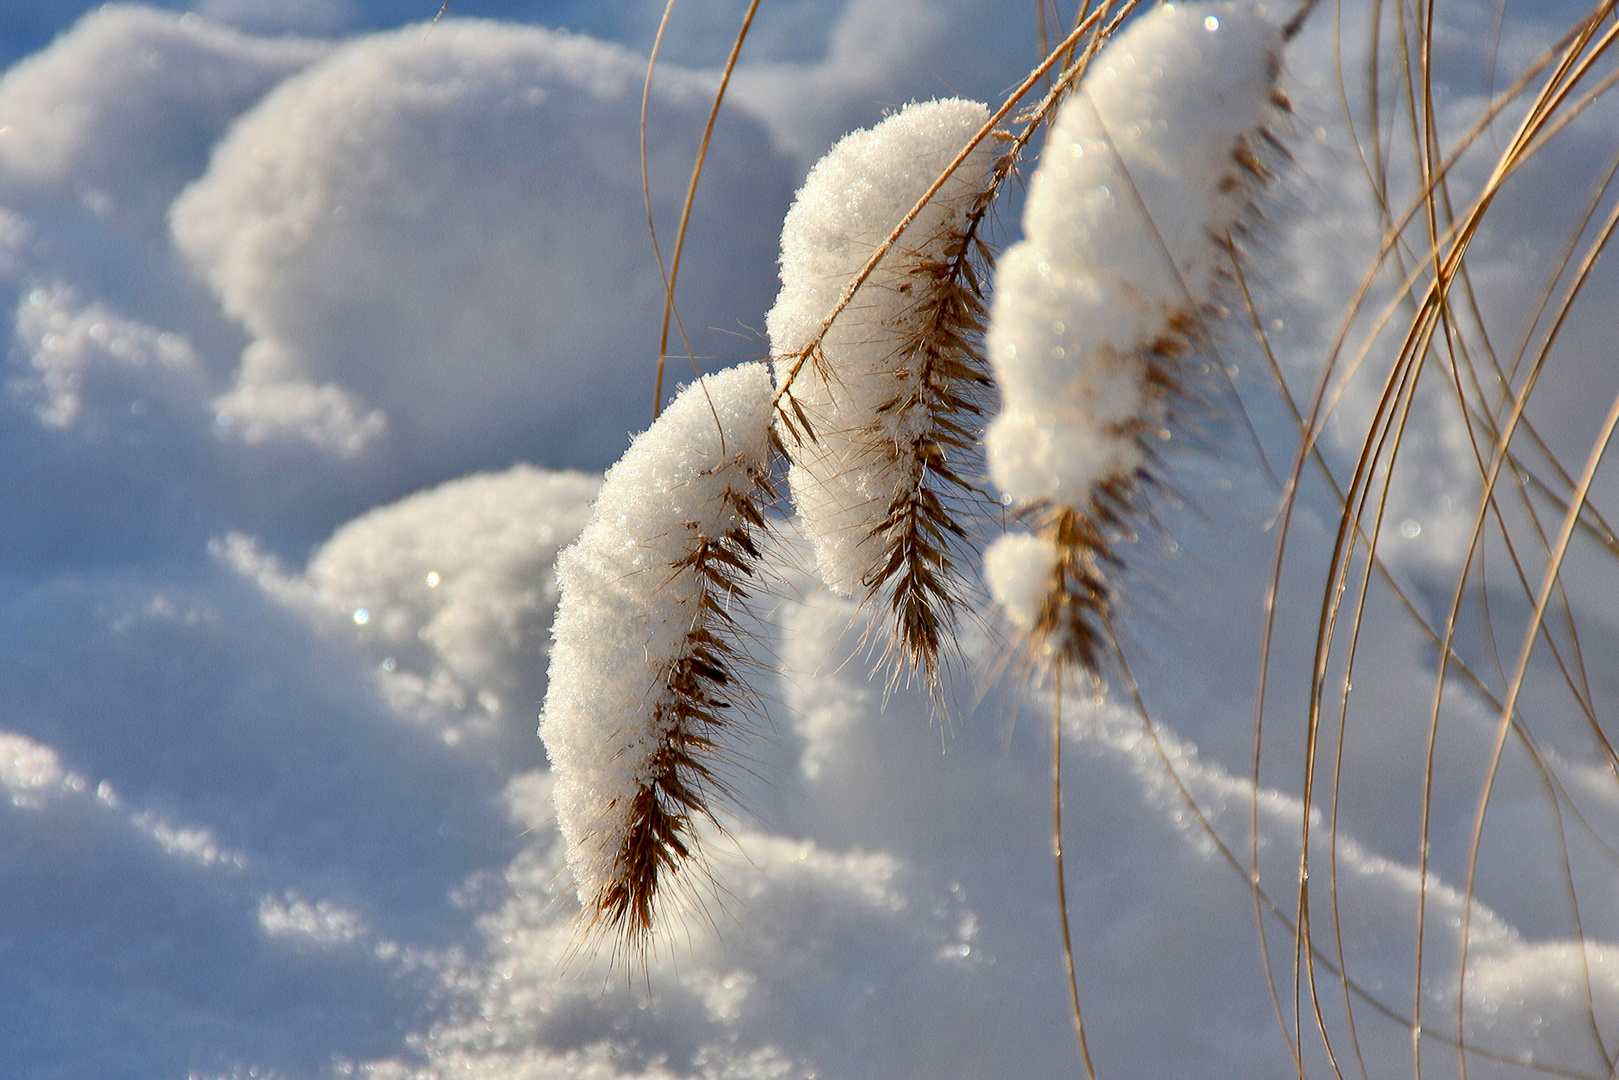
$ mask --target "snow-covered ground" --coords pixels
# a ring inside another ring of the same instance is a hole
[[[769,710],[710,866],[716,882],[633,978],[573,950],[573,900],[539,738],[558,552],[584,527],[602,473],[650,418],[662,288],[647,236],[636,141],[646,52],[663,6],[650,0],[456,0],[442,23],[418,0],[206,0],[188,5],[14,4],[0,15],[0,382],[0,1074],[25,1078],[878,1078],[1078,1075],[1050,857],[1050,689],[1029,685],[990,613],[967,620],[947,711],[870,678],[862,611],[814,585],[808,548],[784,539],[755,633]],[[1167,448],[1172,481],[1127,560],[1123,641],[1157,727],[1145,728],[1122,679],[1065,703],[1066,857],[1080,996],[1101,1077],[1286,1077],[1296,1072],[1271,1002],[1245,869],[1249,843],[1251,806],[1264,884],[1289,918],[1296,904],[1306,680],[1336,513],[1325,483],[1306,481],[1284,574],[1260,789],[1251,782],[1255,682],[1279,491],[1256,450],[1285,472],[1297,432],[1240,311],[1219,337],[1231,384],[1212,381],[1192,449]],[[835,139],[910,100],[959,94],[995,103],[1035,62],[1034,7],[986,0],[767,0],[716,131],[681,274],[680,315],[707,367],[764,357],[781,224],[796,185]],[[1571,700],[1546,693],[1531,713],[1558,795],[1514,743],[1497,782],[1472,914],[1466,1014],[1470,1076],[1609,1076],[1619,1037],[1619,788]],[[1367,608],[1338,802],[1337,895],[1359,1058],[1344,1022],[1346,991],[1326,966],[1315,984],[1344,1075],[1409,1073],[1420,795],[1436,649],[1386,591]],[[1284,371],[1306,397],[1381,228],[1336,93],[1332,5],[1326,5],[1286,58],[1291,166],[1269,192],[1252,281]],[[1583,113],[1508,191],[1475,246],[1472,284],[1507,357],[1619,141],[1619,114],[1605,98]],[[1448,693],[1433,792],[1423,1067],[1453,1076],[1457,947],[1472,816],[1498,713],[1461,684]],[[1473,450],[1438,377],[1420,395],[1384,531],[1391,570],[1431,620],[1442,620],[1477,495]],[[745,2],[677,5],[648,127],[654,213],[667,246],[725,50]],[[1440,4],[1435,109],[1446,131],[1464,131],[1488,98],[1567,28],[1576,4],[1509,4],[1498,41],[1495,3]],[[1540,431],[1575,472],[1615,392],[1612,276],[1597,275],[1568,323],[1541,395]],[[1609,726],[1619,694],[1619,580],[1610,557],[1576,552],[1571,596],[1598,719]],[[1352,384],[1324,441],[1344,477],[1377,387]],[[1291,932],[1264,914],[1284,1020],[1295,1024]],[[1345,78],[1358,80],[1365,12],[1344,14]],[[1330,1073],[1301,982],[1306,1067]],[[1016,194],[996,216],[997,242],[1017,239]],[[1593,489],[1600,508],[1618,495],[1610,470]],[[1458,178],[1476,191],[1489,153]]]

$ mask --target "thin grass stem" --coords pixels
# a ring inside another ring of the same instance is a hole
[[[1059,664],[1055,673],[1055,689],[1053,709],[1053,845],[1060,924],[1062,933],[1064,959],[1070,992],[1070,1001],[1079,1052],[1088,1080],[1097,1080],[1088,1044],[1080,1004],[1073,954],[1066,889],[1063,848],[1063,811],[1061,776],[1063,669]]]

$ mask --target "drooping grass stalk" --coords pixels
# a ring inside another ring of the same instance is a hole
[[[686,389],[607,474],[588,527],[558,560],[559,602],[541,730],[557,781],[554,798],[588,932],[610,937],[633,958],[643,954],[662,898],[699,856],[697,828],[726,790],[720,769],[732,754],[734,730],[753,697],[738,669],[747,663],[737,636],[739,610],[757,562],[772,451],[768,421],[772,389],[767,368],[756,362],[706,377]]]
[[[988,257],[976,235],[990,201],[985,189],[992,170],[988,146],[966,159],[868,277],[860,300],[830,329],[823,329],[827,303],[988,115],[983,105],[953,99],[912,105],[869,130],[848,135],[812,169],[783,225],[782,289],[767,319],[779,381],[787,379],[804,344],[814,339],[818,361],[793,388],[791,416],[778,414],[777,426],[791,463],[789,478],[802,529],[812,542],[821,578],[836,592],[866,599],[889,612],[892,629],[888,655],[898,668],[919,670],[930,687],[936,684],[940,650],[951,637],[960,591],[956,562],[968,534],[958,521],[974,486],[962,475],[972,468],[988,378],[980,350],[984,307],[978,266]]]
[[[1000,490],[1036,524],[1038,537],[1010,533],[991,546],[984,566],[992,591],[1041,664],[1094,671],[1110,605],[1108,577],[1120,564],[1115,541],[1128,530],[1150,478],[1155,442],[1166,436],[1184,380],[1183,359],[1204,340],[1204,309],[1217,293],[1224,241],[1254,216],[1253,192],[1270,177],[1259,148],[1278,143],[1269,126],[1286,102],[1275,86],[1285,34],[1251,4],[1165,6],[1139,18],[1107,45],[1057,116],[1024,212],[1025,239],[1006,253],[998,270],[988,345],[1004,403],[986,438],[991,475]]]
[[[664,379],[671,321],[677,326],[689,356],[693,353],[676,307],[675,294],[696,192],[703,172],[713,132],[743,45],[747,38],[760,1],[751,0],[722,71],[694,162],[679,220],[670,262],[666,270],[653,216],[650,176],[648,170],[647,123],[653,78],[666,29],[675,6],[675,0],[667,0],[649,56],[641,101],[639,125],[639,150],[642,186],[649,235],[664,288],[664,300],[655,375],[653,419],[657,418],[662,409]]]
[[[1060,667],[1056,671],[1052,729],[1053,751],[1052,771],[1053,783],[1053,848],[1057,890],[1058,911],[1062,936],[1064,958],[1070,995],[1070,1007],[1075,1026],[1079,1053],[1088,1080],[1097,1080],[1085,1030],[1074,962],[1063,853],[1063,812],[1061,752],[1062,740],[1062,676]]]

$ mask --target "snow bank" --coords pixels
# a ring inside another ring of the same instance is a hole
[[[557,593],[552,567],[558,551],[575,538],[586,523],[599,480],[580,473],[552,473],[525,465],[500,473],[461,478],[368,513],[340,529],[311,559],[304,578],[318,605],[355,632],[403,703],[414,697],[504,718],[527,734],[529,725],[517,721],[531,716],[544,690],[544,669]]]
[[[205,167],[209,150],[231,121],[283,79],[325,55],[331,47],[324,42],[250,37],[208,21],[144,7],[110,4],[93,10],[47,49],[11,68],[0,81],[0,188],[30,198],[76,203],[145,236],[161,237],[167,205]]]
[[[362,38],[275,90],[217,147],[208,173],[178,199],[172,214],[175,242],[251,337],[233,388],[215,403],[226,427],[252,443],[292,437],[354,457],[387,443],[395,463],[437,461],[489,467],[487,447],[500,442],[546,464],[601,466],[650,411],[651,401],[622,393],[650,371],[662,289],[646,236],[635,146],[644,62],[614,45],[528,27],[447,19],[424,37],[419,27]],[[716,130],[680,299],[698,350],[735,352],[701,327],[731,325],[758,310],[767,284],[770,217],[784,198],[785,177],[757,124],[729,115]],[[651,156],[655,210],[666,229],[679,200],[711,94],[709,80],[671,69],[653,88]]]
[[[11,393],[33,404],[36,418],[47,428],[70,429],[85,419],[86,399],[94,403],[93,413],[103,411],[109,399],[131,403],[119,412],[143,412],[154,397],[185,408],[201,399],[204,387],[203,371],[194,349],[186,339],[119,316],[99,303],[84,305],[70,287],[30,289],[15,315],[15,343],[29,358],[30,373],[7,381]],[[94,426],[105,431],[123,417],[95,416]]]

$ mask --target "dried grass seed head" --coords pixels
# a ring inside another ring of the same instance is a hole
[[[759,552],[756,535],[764,523],[757,501],[769,491],[771,380],[766,366],[755,362],[708,376],[686,388],[606,475],[590,524],[558,561],[560,596],[541,732],[557,780],[553,797],[586,922],[638,949],[649,933],[658,900],[695,855],[696,818],[712,816],[712,800],[724,791],[718,773],[739,708],[751,698],[735,672],[742,657],[734,638],[734,605],[741,601]]]
[[[787,379],[808,347],[816,362],[797,370],[780,424],[792,465],[788,476],[803,529],[813,545],[822,579],[837,593],[875,599],[893,615],[890,657],[900,666],[919,666],[931,683],[958,604],[954,546],[962,536],[957,501],[972,490],[965,476],[976,453],[977,427],[989,381],[981,353],[984,308],[976,230],[983,217],[994,154],[987,143],[968,155],[889,251],[829,329],[824,321],[848,283],[985,122],[989,110],[981,104],[953,99],[913,104],[875,127],[846,136],[813,168],[783,226],[782,288],[768,321],[779,380]]]
[[[996,543],[985,569],[1011,617],[1043,652],[1091,667],[1107,614],[1106,569],[1117,561],[1112,547],[1134,511],[1152,455],[1149,439],[1169,427],[1185,378],[1181,362],[1201,339],[1205,311],[1220,286],[1228,236],[1253,217],[1255,192],[1270,176],[1256,151],[1281,107],[1275,89],[1283,37],[1257,4],[1163,5],[1135,20],[1096,56],[1080,86],[1058,111],[1024,210],[1025,238],[1000,261],[987,344],[1004,405],[985,437],[990,473],[1009,502],[1041,515],[1041,546],[1009,537]],[[1043,576],[1060,592],[1035,606],[1029,596],[1030,582]],[[1033,560],[1029,569],[1013,572],[1010,563],[1019,556]]]

